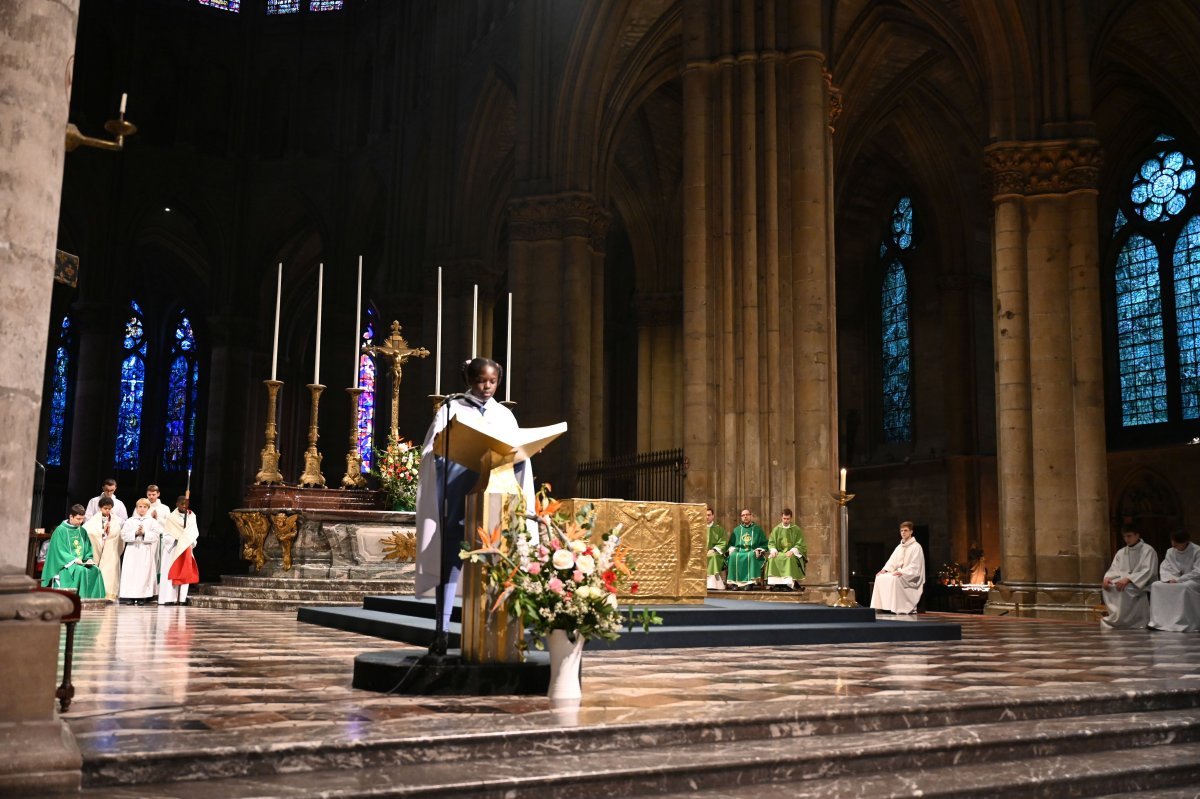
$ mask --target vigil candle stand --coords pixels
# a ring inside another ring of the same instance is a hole
[[[851,588],[849,582],[848,520],[848,504],[855,496],[842,489],[837,492],[832,492],[831,496],[839,506],[840,550],[840,581],[838,587],[838,599],[833,603],[833,607],[845,607],[849,608],[858,607],[857,603],[850,597]]]
[[[305,469],[299,480],[300,487],[326,487],[326,482],[321,470],[322,455],[317,449],[317,442],[319,437],[318,426],[318,413],[320,397],[326,386],[318,384],[310,384],[306,387],[310,390],[312,396],[310,422],[308,441],[308,447],[305,453]]]
[[[364,393],[365,389],[359,388],[349,388],[345,390],[350,395],[351,415],[349,438],[349,448],[346,459],[346,472],[341,482],[342,487],[348,489],[365,489],[367,482],[362,473],[362,458],[358,448],[358,423],[360,395]]]
[[[276,447],[277,428],[276,423],[276,408],[278,392],[283,383],[277,380],[272,379],[263,381],[267,389],[268,397],[267,418],[265,432],[265,445],[261,452],[261,465],[254,482],[259,485],[282,484],[284,480],[279,468],[280,453]]]

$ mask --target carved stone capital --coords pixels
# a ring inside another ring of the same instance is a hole
[[[1104,154],[1098,141],[1090,139],[1026,142],[999,142],[985,148],[985,164],[989,174],[994,198],[1048,194],[1061,194],[1079,190],[1096,189]]]
[[[558,239],[575,236],[593,238],[593,231],[598,219],[607,220],[607,213],[597,205],[590,194],[582,192],[568,192],[556,195],[534,196],[518,198],[508,204],[510,240],[536,241]]]
[[[840,117],[843,111],[843,103],[841,89],[833,84],[832,75],[828,70],[824,69],[822,71],[828,99],[827,112],[827,123],[831,133],[835,131],[837,121]]]

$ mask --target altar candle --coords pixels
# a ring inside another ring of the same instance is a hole
[[[472,320],[472,344],[471,348],[472,358],[476,358],[478,354],[477,343],[478,303],[478,284],[474,284],[473,291]]]
[[[506,374],[505,395],[506,402],[511,399],[512,353],[512,328],[513,306],[513,295],[509,291],[508,296],[507,342],[507,349],[506,360],[504,366]]]
[[[362,268],[363,258],[360,254],[358,262],[358,276],[356,300],[355,326],[354,335],[354,366],[353,385],[355,389],[359,388],[360,369],[359,344],[359,328],[361,317],[362,279]]]
[[[844,494],[846,490],[847,478],[847,468],[840,468],[840,491]]]
[[[119,112],[122,116],[125,114],[127,105],[127,93],[122,93]]]
[[[440,355],[442,332],[442,267],[438,266],[438,272],[437,295],[437,315],[435,345],[435,395],[440,395]]]
[[[278,266],[277,279],[277,294],[275,312],[273,343],[271,375],[271,381],[276,381],[280,317],[281,288],[282,280],[282,263],[280,262]]]
[[[314,368],[314,384],[320,385],[320,366],[321,344],[322,313],[323,291],[323,263],[320,263],[319,268],[317,305],[316,328],[316,338]]]

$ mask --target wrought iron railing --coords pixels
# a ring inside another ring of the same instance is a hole
[[[581,498],[617,498],[635,501],[683,502],[687,463],[682,448],[591,460],[579,465],[577,473],[577,491]]]

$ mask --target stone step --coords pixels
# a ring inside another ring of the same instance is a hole
[[[327,606],[338,606],[355,607],[359,605],[361,600],[348,601],[339,603],[323,599],[306,600],[261,598],[249,597],[228,597],[205,595],[189,596],[189,605],[197,607],[238,610],[261,610],[294,611],[308,604]]]
[[[1200,779],[1196,779],[1192,785],[1174,788],[1150,789],[1117,794],[1106,793],[1102,796],[1094,796],[1089,799],[1200,799]]]
[[[585,795],[613,797],[701,797],[715,799],[764,793],[786,797],[905,796],[1086,797],[1098,788],[1141,789],[1193,784],[1200,773],[1200,717],[1191,710],[1126,714],[846,734],[824,737],[778,737],[736,747],[718,737],[687,745],[654,745],[643,736],[627,735],[624,748],[607,754],[558,746],[472,760],[464,768],[464,751],[456,751],[454,760],[373,764],[361,756],[348,759],[340,767],[298,774],[299,761],[267,778],[214,778],[213,763],[201,757],[191,772],[204,779],[191,784],[136,785],[142,796],[221,797],[425,797],[440,796],[563,799]],[[132,796],[127,791],[84,790],[83,796]]]
[[[320,578],[263,577],[242,575],[221,575],[219,586],[268,589],[279,588],[350,590],[359,591],[369,595],[413,594],[413,580],[411,575],[390,579]],[[204,587],[217,584],[203,584]]]
[[[750,715],[668,721],[583,725],[569,712],[554,717],[561,724],[521,731],[480,728],[477,732],[436,737],[417,730],[391,736],[310,740],[290,735],[277,740],[256,740],[251,751],[230,751],[225,731],[191,734],[176,747],[136,753],[92,752],[84,763],[84,784],[89,786],[219,778],[344,769],[388,771],[445,767],[438,780],[463,778],[463,762],[494,761],[510,780],[564,758],[575,758],[574,765],[554,765],[556,775],[586,774],[598,764],[613,764],[631,779],[625,795],[651,790],[643,780],[670,776],[655,789],[662,792],[690,790],[695,775],[706,775],[705,786],[746,779],[738,774],[752,765],[755,781],[889,771],[904,764],[926,767],[1115,749],[1124,751],[1115,763],[1137,760],[1130,754],[1138,747],[1200,740],[1200,685],[1185,689],[1162,684],[1150,687],[1129,686],[1105,695],[1087,688],[1039,690],[1015,699],[960,691],[903,703],[820,703],[812,707],[790,706]],[[408,774],[416,784],[427,778]]]
[[[254,598],[304,601],[309,604],[327,599],[332,603],[343,603],[348,602],[361,603],[364,598],[364,592],[360,590],[342,590],[333,586],[316,589],[310,589],[286,587],[276,588],[264,588],[235,586],[211,585],[200,596],[236,598]]]

